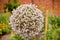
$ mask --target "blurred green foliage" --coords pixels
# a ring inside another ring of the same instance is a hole
[[[7,7],[9,11],[13,11],[12,10],[17,8],[19,5],[20,4],[14,3],[10,3],[12,2],[8,3]]]
[[[9,19],[11,14],[9,13],[3,13],[1,14],[0,15],[0,23],[4,23],[8,24],[9,23]]]
[[[60,40],[60,16],[52,14],[50,14],[48,18],[48,31],[46,35],[47,35],[47,40]],[[41,40],[44,40],[44,34],[43,37],[42,36]]]
[[[12,3],[8,3],[7,7],[8,9],[8,11],[12,11],[14,6],[13,5]]]
[[[25,40],[20,36],[21,35],[15,34],[8,39],[10,40]]]
[[[60,40],[60,16],[53,14],[51,14],[54,10],[51,8],[49,10],[50,14],[48,15],[48,31],[46,35],[47,35],[47,40]],[[42,11],[44,16],[46,16],[46,13],[45,15],[46,11],[46,9],[45,11],[43,5],[40,10]],[[43,33],[43,35],[40,40],[44,40],[44,30],[45,26],[42,31]],[[45,20],[44,23],[45,25]]]
[[[17,0],[14,0],[14,2],[9,2],[7,5],[8,11],[10,11],[10,12],[14,9],[16,9],[19,5],[17,2]]]
[[[60,40],[59,36],[60,38],[60,16],[56,15],[50,15],[49,18],[49,22],[47,35],[47,39],[50,40]]]
[[[2,13],[4,14],[0,14],[0,35],[2,35],[10,33],[11,29],[10,25],[9,24],[9,19],[11,14],[9,13]]]

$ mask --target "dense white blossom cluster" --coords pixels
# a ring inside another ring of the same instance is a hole
[[[38,35],[44,25],[43,26],[44,18],[41,11],[38,9],[37,9],[35,5],[28,4],[24,4],[24,5],[19,6],[17,9],[12,11],[13,14],[11,15],[10,20],[10,25],[11,25],[13,30],[16,34],[20,34],[20,36],[25,37],[29,37],[33,36]]]

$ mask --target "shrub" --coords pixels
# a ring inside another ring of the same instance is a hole
[[[8,11],[12,11],[14,6],[12,3],[8,3],[7,7],[8,9]]]
[[[48,18],[48,23],[49,21],[48,26],[48,31],[46,35],[47,35],[47,40],[60,40],[60,24],[59,26],[60,22],[60,16],[52,14],[50,14]],[[44,40],[44,36],[40,39],[43,40]]]
[[[50,15],[49,18],[49,30],[48,28],[47,36],[48,40],[58,40],[60,35],[60,30],[59,32],[60,28],[60,24],[59,26],[60,22],[60,16],[56,15]]]
[[[4,35],[5,34],[9,33],[11,29],[10,25],[9,24],[9,20],[10,14],[8,13],[4,13],[6,14],[0,14],[0,34]]]
[[[10,12],[14,9],[16,9],[19,5],[17,2],[17,0],[13,0],[15,1],[13,3],[9,2],[7,5],[7,7]]]

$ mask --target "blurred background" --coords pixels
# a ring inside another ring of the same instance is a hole
[[[9,19],[11,15],[13,10],[15,9],[19,6],[23,4],[35,4],[39,10],[40,9],[43,13],[45,15],[46,14],[46,10],[49,10],[48,15],[48,31],[46,35],[47,35],[47,40],[60,40],[60,0],[0,0],[0,40],[25,40],[27,39],[23,39],[18,35],[14,34],[14,32],[12,30],[10,25],[9,24]],[[44,34],[40,39],[40,40],[44,40]],[[44,32],[44,28],[43,27],[42,32]],[[32,39],[35,40],[35,39],[36,38]],[[45,23],[44,22],[44,24],[45,24]],[[10,36],[11,36],[11,37],[10,38]]]
[[[13,8],[13,6],[18,6],[18,4],[20,5],[20,4],[35,4],[38,8],[41,9],[41,7],[43,7],[43,9],[45,9],[45,10],[48,9],[48,10],[53,10],[55,14],[60,14],[60,0],[0,0],[0,13],[4,12],[4,11],[6,11],[7,8],[9,8],[7,7],[9,3],[9,5],[12,6],[12,8],[11,9]],[[15,5],[14,3],[16,3]],[[12,6],[12,5],[14,5]],[[46,8],[47,7],[47,8]]]

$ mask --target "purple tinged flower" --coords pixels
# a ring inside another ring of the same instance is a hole
[[[21,34],[19,35],[23,37],[21,38],[25,38],[25,37],[29,38],[39,34],[44,25],[43,23],[44,21],[44,17],[42,13],[39,9],[37,9],[35,5],[29,4],[25,4],[20,6],[15,10],[11,12],[14,14],[11,15],[10,20],[10,26],[11,24],[13,31],[17,34]]]

